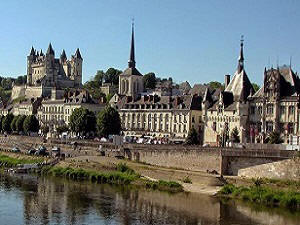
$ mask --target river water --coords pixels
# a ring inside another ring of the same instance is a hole
[[[140,188],[94,184],[83,182],[76,182],[63,179],[32,176],[33,175],[14,175],[0,174],[0,225],[20,225],[18,224],[39,225],[75,225],[79,224],[94,225],[177,225],[256,225],[260,224],[273,225],[293,225],[300,224],[300,214],[280,209],[272,209],[250,206],[240,202],[224,202],[212,197],[198,194],[186,193],[172,194],[156,191],[145,190]]]

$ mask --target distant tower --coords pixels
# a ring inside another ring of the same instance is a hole
[[[132,22],[131,46],[130,49],[130,54],[128,62],[128,67],[121,75],[120,73],[119,82],[119,94],[129,96],[131,96],[135,98],[139,96],[141,92],[143,92],[144,88],[143,83],[143,77],[141,73],[136,69],[135,53],[134,38],[134,25]]]
[[[83,60],[79,49],[78,47],[73,58],[73,65],[72,72],[72,76],[75,82],[75,86],[78,87],[80,87],[82,84],[82,64]]]
[[[46,76],[48,76],[50,82],[56,82],[55,78],[57,77],[55,75],[54,77],[55,70],[54,72],[55,53],[52,47],[51,42],[48,47],[48,49],[46,53],[45,64],[45,72]]]
[[[242,34],[241,39],[240,50],[240,54],[238,60],[238,73],[240,73],[244,68],[244,59],[243,50],[243,46],[244,38]]]
[[[29,56],[27,56],[27,85],[32,85],[32,63],[33,63],[36,56],[35,51],[35,50],[32,46]]]

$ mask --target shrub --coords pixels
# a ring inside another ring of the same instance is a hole
[[[189,176],[185,177],[182,181],[185,183],[187,183],[191,184],[192,182]]]

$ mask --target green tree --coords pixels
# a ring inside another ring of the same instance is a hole
[[[120,134],[121,128],[121,122],[119,114],[117,110],[109,106],[107,106],[104,110],[100,111],[97,116],[97,126],[98,134],[101,136],[108,137],[108,135],[112,135],[116,134],[116,135]]]
[[[110,83],[117,85],[118,85],[119,81],[119,75],[123,72],[119,70],[114,68],[109,68],[105,73],[105,82]]]
[[[94,132],[96,129],[96,119],[95,114],[87,109],[81,107],[74,110],[70,117],[70,125],[69,125],[72,132],[74,132],[77,134],[82,134],[84,135],[88,133],[89,132]]]
[[[155,73],[151,72],[146,74],[143,77],[144,87],[146,88],[153,89],[155,88],[157,79],[156,78]]]
[[[199,141],[198,134],[195,128],[191,128],[186,139],[186,144],[193,145],[199,144],[200,143]]]
[[[20,115],[19,116],[15,116],[12,121],[10,125],[12,131],[17,131],[16,125],[16,121],[19,119]]]
[[[41,128],[41,132],[42,132],[44,136],[46,136],[50,129],[49,126],[45,125],[44,124]]]
[[[11,126],[10,126],[12,121],[14,118],[13,114],[10,113],[8,114],[3,118],[2,123],[2,130],[5,132],[9,132],[7,133],[11,132]]]
[[[30,115],[26,117],[24,121],[23,126],[24,132],[28,134],[30,132],[38,132],[40,127],[39,125],[39,121],[37,119],[34,115]]]
[[[252,83],[252,85],[254,89],[255,93],[256,92],[260,89],[260,86],[258,84],[254,83]]]
[[[25,115],[20,115],[22,116],[19,116],[16,122],[15,127],[16,125],[16,130],[19,132],[23,132],[24,131],[23,126],[24,121],[26,117]]]
[[[231,133],[231,138],[232,142],[236,143],[240,143],[239,131],[237,127],[234,127]]]
[[[105,72],[104,74],[103,70],[98,70],[94,78],[94,80],[99,87],[101,86],[103,81],[105,77]]]
[[[208,84],[211,89],[220,89],[218,88],[224,89],[224,85],[219,82],[215,81],[210,81],[212,82],[208,82],[210,83]]]
[[[271,144],[279,144],[283,143],[283,139],[280,137],[280,133],[275,131],[274,131],[270,133],[268,137],[268,143]]]

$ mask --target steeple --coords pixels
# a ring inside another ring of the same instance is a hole
[[[66,54],[64,48],[60,57],[61,61],[65,61],[67,59]]]
[[[35,55],[35,51],[33,47],[33,45],[30,52],[30,56],[34,56]]]
[[[51,44],[50,42],[49,45],[47,52],[47,55],[54,55],[55,54]]]
[[[135,68],[135,56],[134,41],[134,22],[132,22],[132,31],[131,44],[130,53],[130,57],[128,61],[128,67],[131,68]]]
[[[79,48],[77,48],[76,52],[74,57],[80,59],[82,59]]]
[[[40,51],[40,56],[43,56],[44,55],[42,51],[42,48]]]
[[[241,39],[240,50],[240,54],[238,60],[238,73],[240,73],[244,68],[244,60],[243,49],[243,45],[244,39],[242,38],[244,38],[242,34]]]

